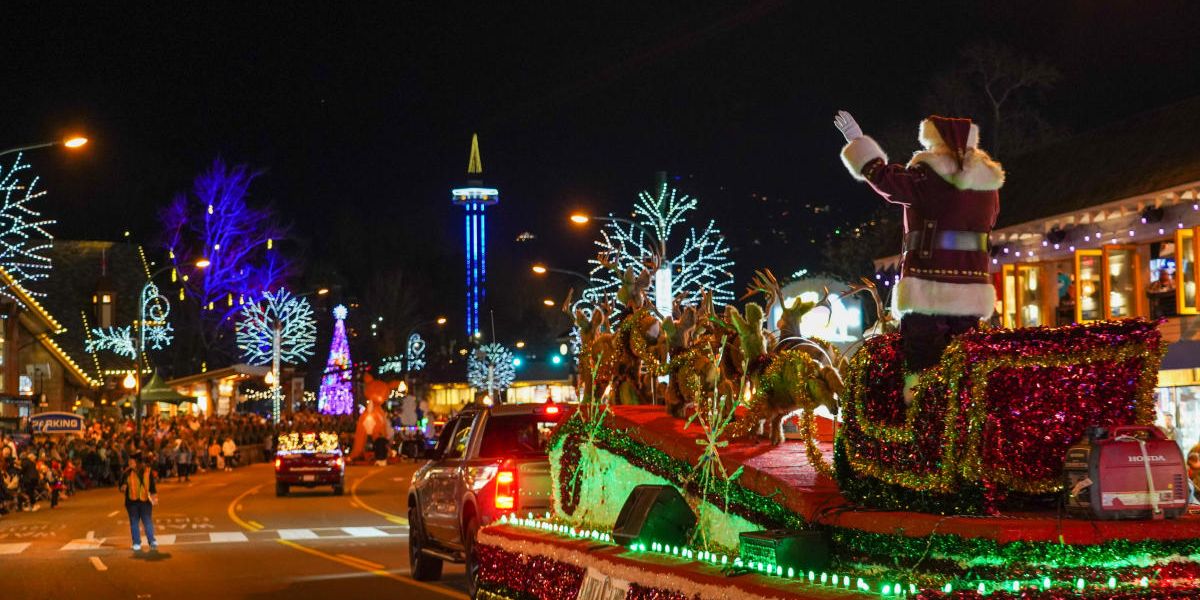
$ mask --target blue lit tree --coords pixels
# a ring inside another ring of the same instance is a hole
[[[46,191],[37,189],[39,177],[32,174],[30,165],[22,162],[22,154],[18,153],[11,167],[5,170],[0,164],[0,194],[4,194],[0,209],[0,264],[11,277],[37,297],[45,294],[30,288],[30,284],[49,276],[52,261],[43,253],[51,247],[52,237],[44,227],[54,224],[53,220],[42,218],[41,214],[30,206],[30,202],[46,195]],[[0,294],[9,295],[6,290],[0,289]]]
[[[246,200],[249,186],[257,174],[243,165],[231,167],[217,159],[211,167],[196,178],[191,192],[178,194],[160,216],[164,231],[164,246],[175,265],[190,265],[203,258],[208,261],[208,266],[186,279],[173,273],[173,282],[181,287],[180,298],[187,301],[195,311],[199,326],[195,327],[206,355],[231,349],[226,342],[241,305],[265,291],[282,287],[291,270],[290,264],[274,247],[288,233],[270,208],[252,207]]]

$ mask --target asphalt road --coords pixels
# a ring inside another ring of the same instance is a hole
[[[157,552],[133,552],[122,496],[111,488],[80,492],[52,510],[43,502],[41,510],[0,516],[0,599],[70,599],[74,600],[195,598],[210,599],[389,598],[422,599],[466,598],[462,566],[447,565],[443,581],[432,585],[409,578],[405,493],[415,465],[409,463],[384,467],[349,466],[344,497],[333,496],[329,489],[297,490],[282,499],[274,496],[273,467],[269,464],[250,465],[230,473],[212,472],[195,476],[190,483],[162,482],[159,488],[160,504],[153,510],[160,547]]]

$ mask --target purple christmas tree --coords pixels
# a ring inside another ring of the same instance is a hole
[[[331,347],[318,397],[318,405],[320,412],[328,414],[349,414],[353,411],[352,366],[344,321],[347,315],[346,306],[338,305],[333,310],[335,321]]]

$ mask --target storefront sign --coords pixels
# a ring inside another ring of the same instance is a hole
[[[29,418],[33,433],[46,434],[69,433],[82,433],[85,429],[84,420],[82,416],[66,412],[47,412],[33,415]]]

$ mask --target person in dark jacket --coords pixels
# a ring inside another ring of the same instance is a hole
[[[141,550],[141,538],[139,530],[139,522],[144,528],[151,551],[157,550],[157,546],[152,513],[153,505],[157,503],[156,479],[152,470],[142,459],[141,455],[135,453],[130,456],[127,467],[120,478],[120,489],[124,493],[126,510],[129,518],[132,542],[132,549],[136,552]]]

